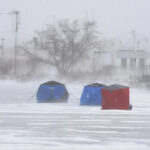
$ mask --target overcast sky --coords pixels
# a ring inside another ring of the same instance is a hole
[[[89,19],[93,19],[97,21],[99,30],[102,34],[104,36],[112,38],[124,35],[128,33],[133,29],[143,36],[146,35],[150,37],[150,0],[0,0],[0,13],[5,13],[9,12],[13,10],[18,10],[21,15],[21,23],[19,29],[19,41],[21,42],[33,38],[35,29],[40,29],[44,28],[47,23],[52,23],[55,15],[56,20],[63,18],[67,18],[71,20],[76,19],[85,19],[85,13]],[[6,41],[11,42],[13,37],[12,32],[14,28],[14,18],[9,15],[4,15],[0,14],[0,38],[6,38]]]

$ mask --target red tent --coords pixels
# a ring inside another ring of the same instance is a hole
[[[119,85],[115,84],[107,87],[105,87],[101,89],[102,97],[102,109],[122,109],[126,110],[130,109],[131,105],[130,107],[129,100],[129,87],[127,86]]]

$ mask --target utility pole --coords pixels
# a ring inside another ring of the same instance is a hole
[[[137,50],[139,50],[139,47],[140,41],[137,41]]]
[[[93,66],[92,64],[93,69],[93,73],[95,73],[95,52],[93,52]]]
[[[4,56],[4,43],[5,39],[3,37],[1,40],[2,44],[1,42],[2,46],[1,44],[2,47],[1,48],[1,57],[3,60]],[[6,12],[8,13],[0,13],[0,15],[10,15],[10,12]]]
[[[145,45],[145,50],[147,50],[148,46],[148,40],[149,39],[145,38],[145,43],[146,47]]]
[[[35,37],[33,38],[34,42],[34,46],[35,54],[35,58],[37,55],[37,37]]]
[[[19,16],[19,11],[15,11],[11,12],[15,15],[16,24],[15,22],[15,52],[14,56],[15,54],[14,59],[14,75],[16,75],[17,71],[17,43],[18,29],[19,21],[18,14]]]
[[[98,55],[99,55],[99,60],[101,60],[101,54],[103,53],[100,47],[99,47],[97,51],[94,51],[93,56],[93,71],[95,74],[96,68],[96,64],[98,63],[99,65],[99,62],[96,62],[96,60],[97,60],[95,56]],[[101,66],[102,68],[102,62],[100,62]],[[98,69],[99,69],[99,68],[98,67]],[[101,69],[101,68],[100,67],[100,69]]]
[[[111,44],[112,50],[112,66],[114,66],[114,42],[112,40]]]
[[[135,52],[135,31],[133,29],[132,33],[133,41],[133,49]]]
[[[141,43],[142,42],[146,43],[145,44],[145,46],[144,50],[148,49],[147,48],[148,41],[147,38],[145,38],[139,41],[137,41],[137,49],[138,51]]]
[[[122,41],[120,40],[119,39],[119,44],[120,50],[123,49]]]
[[[2,42],[1,45],[2,45],[1,50],[2,48],[1,55],[2,60],[4,57],[4,40],[6,39],[2,38],[1,41]]]

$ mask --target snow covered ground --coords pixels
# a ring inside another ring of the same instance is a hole
[[[83,84],[65,84],[71,94],[68,104],[37,104],[35,99],[27,102],[30,97],[35,93],[39,85],[39,82],[23,83],[18,83],[14,81],[0,81],[0,150],[63,150],[100,150],[127,150],[131,149],[136,150],[150,150],[150,91],[135,89],[130,90],[131,103],[133,106],[133,111],[111,110],[100,110],[100,107],[79,106],[79,98],[83,88]]]

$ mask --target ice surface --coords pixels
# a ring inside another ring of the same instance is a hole
[[[98,107],[79,106],[79,99],[84,86],[80,84],[66,84],[69,91],[71,93],[68,104],[37,104],[35,98],[28,102],[27,101],[36,91],[40,82],[19,83],[12,81],[0,81],[0,150],[71,150],[111,150],[125,150],[129,149],[138,150],[150,150],[150,92],[145,90],[135,89],[131,89],[130,92],[131,103],[133,106],[133,110],[129,111],[119,110],[102,110]]]

